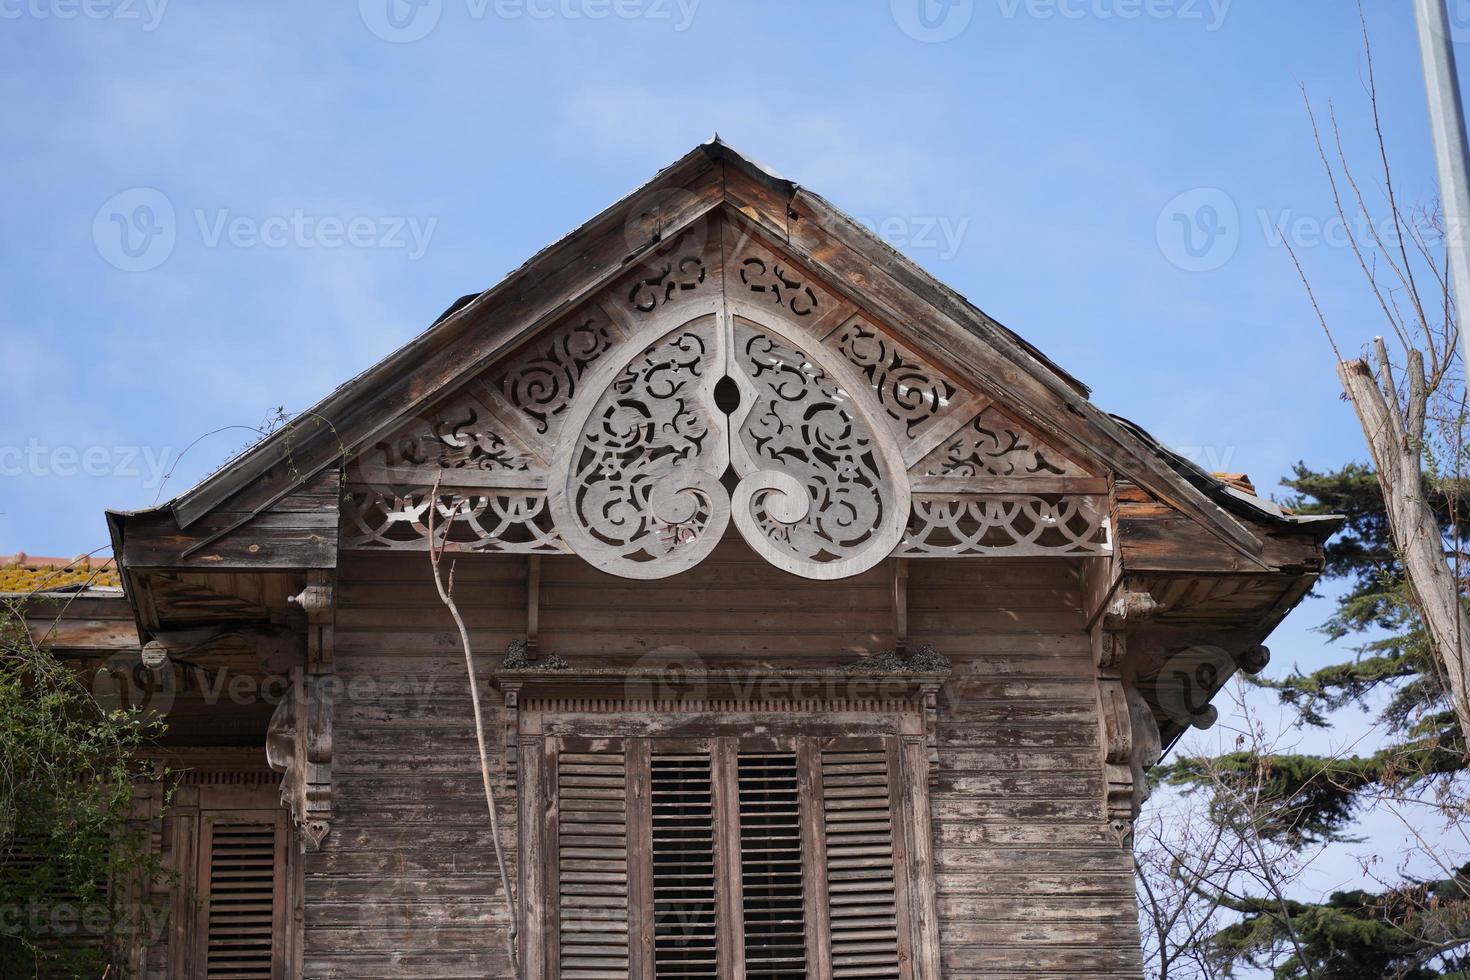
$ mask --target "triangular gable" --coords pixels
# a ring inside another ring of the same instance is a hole
[[[626,366],[644,317],[673,329],[698,313],[721,319],[720,343],[738,346],[742,334],[774,326],[787,354],[818,365],[842,388],[868,391],[859,417],[896,449],[913,494],[954,490],[941,463],[957,441],[998,440],[991,481],[1026,475],[1061,493],[1091,489],[1111,472],[1142,486],[1247,555],[1260,551],[1255,536],[1084,399],[1086,389],[814,195],[770,177],[718,142],[694,151],[640,192],[543,253],[500,286],[460,306],[422,337],[315,408],[295,430],[254,450],[171,505],[183,528],[218,508],[246,516],[266,510],[304,479],[350,450],[362,466],[394,439],[418,439],[457,480],[479,472],[465,487],[533,489],[565,445],[559,431],[594,374],[602,386]],[[538,509],[507,498],[485,512],[494,527],[525,518],[538,549],[554,546],[548,518],[560,490],[554,489]],[[494,474],[503,459],[525,476],[509,483]],[[473,434],[480,419],[498,420],[493,432]],[[978,511],[982,523],[994,518],[996,500]],[[1043,526],[1056,523],[1057,514],[1031,513]],[[739,463],[743,442],[726,440]],[[276,467],[287,444],[292,466]],[[1015,488],[992,482],[992,495]],[[412,466],[432,461],[420,452]]]
[[[352,516],[341,543],[348,549],[421,549],[427,546],[432,506],[437,539],[456,549],[532,553],[569,551],[623,577],[648,578],[674,574],[700,562],[732,527],[773,564],[811,578],[853,575],[892,555],[923,557],[993,554],[1105,555],[1110,547],[1101,467],[1085,464],[1019,421],[972,383],[921,354],[916,342],[839,295],[818,275],[736,220],[712,213],[697,228],[676,237],[540,333],[359,453],[346,471]]]

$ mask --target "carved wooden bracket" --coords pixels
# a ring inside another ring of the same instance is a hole
[[[1137,627],[1161,609],[1159,604],[1149,593],[1122,589],[1112,599],[1094,630],[1105,789],[1104,803],[1109,823],[1121,846],[1131,846],[1134,821],[1149,793],[1145,772],[1159,757],[1159,732],[1146,703],[1122,673],[1128,650],[1128,629]]]
[[[919,699],[923,713],[924,726],[925,756],[928,763],[929,782],[931,786],[937,784],[939,773],[938,728],[938,696],[941,685],[939,681],[923,681],[918,684]]]
[[[1160,605],[1150,593],[1124,590],[1116,594],[1108,605],[1103,617],[1103,627],[1105,631],[1120,632],[1130,627],[1135,627],[1161,609]]]
[[[308,573],[308,586],[292,599],[306,614],[306,666],[293,670],[293,685],[271,719],[267,740],[267,757],[272,768],[283,773],[280,796],[310,849],[318,849],[330,829],[332,819],[333,693],[335,688],[334,653],[334,587],[330,570],[315,570]]]
[[[505,777],[507,786],[514,789],[516,785],[519,737],[519,703],[521,682],[502,680],[499,685],[503,695],[503,723],[505,762]]]
[[[1100,711],[1103,737],[1103,762],[1105,782],[1105,804],[1109,825],[1123,846],[1131,839],[1134,818],[1142,802],[1141,795],[1146,792],[1146,783],[1135,780],[1133,720],[1130,716],[1128,691],[1119,679],[1099,678]]]

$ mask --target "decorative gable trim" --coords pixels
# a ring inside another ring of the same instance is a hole
[[[700,235],[701,219],[716,211],[735,217],[721,234],[752,239],[758,231],[782,243],[781,270],[754,251],[729,271],[749,293],[748,303],[822,325],[820,343],[858,312],[903,326],[905,338],[890,334],[881,364],[852,364],[875,379],[911,363],[916,346],[925,352],[927,386],[894,391],[910,400],[881,403],[883,414],[896,407],[903,425],[916,421],[905,416],[943,399],[944,384],[967,379],[981,388],[968,394],[975,400],[1000,397],[1017,420],[1093,470],[1127,476],[1258,566],[1261,542],[1251,531],[1167,466],[1151,449],[1085,401],[1086,389],[1020,340],[867,233],[819,197],[759,169],[718,141],[695,150],[638,192],[542,253],[496,288],[460,304],[417,340],[330,397],[287,431],[264,443],[170,505],[179,526],[186,529],[217,509],[231,516],[200,548],[250,522],[348,450],[376,444],[401,419],[417,412],[557,322],[620,276],[628,286],[623,303],[596,303],[616,326],[632,312],[652,312],[709,284],[697,268],[668,253],[686,234]],[[549,447],[525,436],[524,420],[505,410],[516,403],[501,386],[475,394],[520,437],[521,449],[542,455]],[[922,444],[904,446],[905,463],[933,450],[921,440],[942,426],[920,415],[915,432]],[[790,274],[800,264],[820,274],[827,298],[812,282]],[[498,511],[523,516],[536,507],[504,500]],[[963,416],[963,408],[946,405],[949,416]]]
[[[637,579],[662,578],[686,570],[706,558],[732,525],[758,554],[785,571],[817,580],[853,576],[894,555],[924,558],[970,555],[1094,555],[1111,553],[1105,480],[922,354],[891,328],[833,293],[824,280],[720,215],[712,215],[663,246],[507,358],[487,367],[425,413],[396,425],[348,468],[349,513],[341,537],[345,548],[425,549],[433,506],[440,540],[451,549],[537,553],[571,551],[610,574]]]

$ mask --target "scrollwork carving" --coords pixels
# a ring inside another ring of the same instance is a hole
[[[342,511],[341,544],[356,549],[424,550],[432,506],[438,539],[449,550],[549,554],[574,552],[607,571],[630,578],[658,578],[690,568],[711,552],[731,521],[763,558],[794,574],[826,580],[856,574],[887,557],[1109,554],[1109,529],[1098,480],[1051,479],[1092,474],[931,361],[759,238],[734,234],[727,222],[714,243],[688,228],[499,364],[483,370],[421,417],[402,423],[354,462]],[[1048,477],[1033,487],[1013,478]],[[442,475],[438,497],[428,488]]]
[[[735,495],[736,522],[750,543],[784,568],[809,577],[826,578],[852,574],[886,557],[901,536],[907,513],[907,480],[901,464],[880,442],[880,435],[856,406],[852,396],[811,356],[765,329],[737,319],[733,339],[734,361],[754,399],[742,412],[735,455],[742,478]]]
[[[567,550],[553,524],[543,491],[468,491],[464,492],[442,491],[435,504],[436,538],[446,547],[453,550],[546,554],[563,553]],[[343,510],[342,542],[345,547],[365,549],[424,550],[428,542],[428,510],[433,492],[426,488],[352,487]]]
[[[647,314],[672,301],[681,294],[695,291],[706,282],[708,271],[702,253],[704,238],[691,229],[683,233],[663,257],[645,259],[651,268],[649,274],[641,276],[632,283],[627,296],[627,303],[639,313]]]
[[[560,531],[577,552],[607,571],[633,578],[656,578],[676,573],[697,563],[717,544],[729,521],[728,495],[718,480],[728,464],[728,444],[711,396],[722,354],[722,338],[715,317],[706,317],[671,332],[647,347],[617,374],[585,417],[580,417],[579,436],[558,461],[551,479],[552,506]]]
[[[986,408],[952,437],[925,457],[916,469],[920,475],[949,477],[1006,476],[1086,476],[1087,472],[993,408]]]
[[[880,405],[889,416],[903,427],[907,436],[912,438],[945,412],[960,390],[935,369],[923,363],[915,356],[905,351],[894,341],[863,321],[855,319],[842,327],[829,341],[869,382]]]
[[[448,471],[470,471],[484,473],[527,473],[535,466],[535,459],[509,436],[490,410],[471,396],[461,393],[420,418],[409,421],[363,456],[362,461],[365,471],[380,480],[392,481],[395,476],[407,477],[418,467],[435,467]]]
[[[744,259],[739,266],[739,280],[750,292],[770,301],[799,318],[810,317],[822,306],[817,294],[811,285],[796,277],[789,266],[777,260],[758,256],[751,256]]]
[[[565,411],[578,391],[581,379],[620,339],[607,316],[599,311],[589,311],[573,317],[511,363],[498,377],[497,385],[508,401],[528,417],[539,433],[546,434]]]

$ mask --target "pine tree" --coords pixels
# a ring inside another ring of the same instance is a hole
[[[1422,625],[1411,604],[1405,574],[1395,555],[1378,480],[1368,467],[1352,463],[1334,472],[1317,472],[1299,463],[1285,484],[1297,493],[1287,504],[1298,513],[1346,515],[1345,529],[1326,546],[1324,579],[1348,586],[1321,631],[1331,642],[1357,638],[1343,661],[1306,673],[1295,671],[1278,681],[1256,680],[1297,710],[1305,725],[1330,729],[1334,712],[1353,707],[1377,711],[1381,743],[1370,753],[1345,758],[1241,751],[1215,757],[1182,758],[1155,773],[1163,782],[1210,795],[1208,813],[1217,821],[1242,820],[1234,787],[1251,788],[1250,832],[1298,852],[1328,842],[1348,841],[1356,815],[1379,794],[1438,796],[1449,813],[1464,811],[1463,787],[1455,782],[1466,767],[1465,745]],[[1470,978],[1470,863],[1437,879],[1400,881],[1376,893],[1361,891],[1334,893],[1317,902],[1292,902],[1247,895],[1220,895],[1221,906],[1238,914],[1236,922],[1213,934],[1210,954],[1226,975],[1240,965],[1271,968],[1278,979],[1315,978],[1326,980]],[[1448,537],[1470,496],[1458,483],[1426,480],[1425,491]]]

